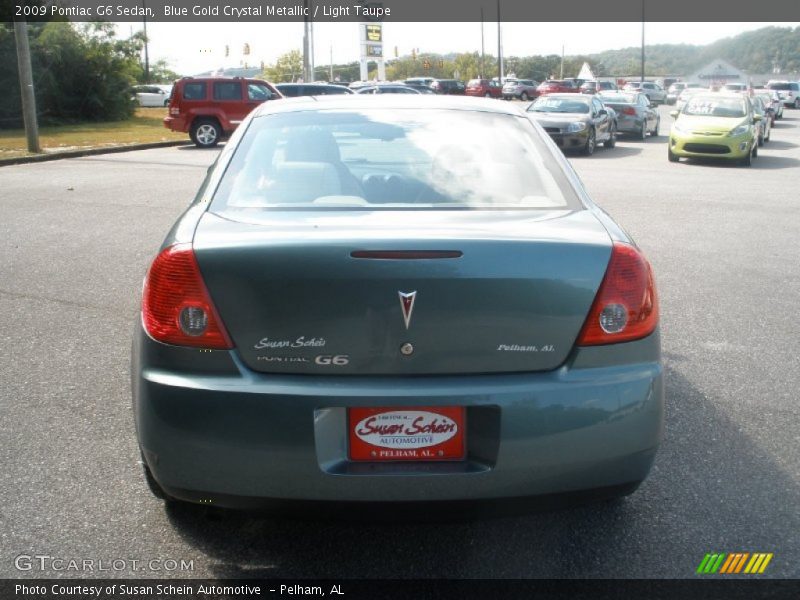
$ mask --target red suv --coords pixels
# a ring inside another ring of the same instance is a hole
[[[173,131],[188,132],[192,141],[199,147],[213,147],[224,137],[229,136],[251,111],[263,102],[284,97],[269,83],[262,80],[237,77],[212,77],[204,78],[186,77],[175,82],[169,102],[169,116],[164,119],[164,126]]]
[[[538,86],[537,91],[537,95],[544,95],[558,93],[580,93],[579,83],[578,85],[575,80],[547,80]]]
[[[476,96],[498,98],[502,97],[502,87],[499,82],[495,80],[479,79],[473,79],[468,82],[464,93],[468,96]]]

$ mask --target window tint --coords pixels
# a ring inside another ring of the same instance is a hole
[[[194,82],[192,83],[185,83],[183,91],[183,98],[187,100],[204,100],[206,97],[206,82]]]
[[[435,209],[447,208],[518,209],[580,208],[580,203],[550,151],[530,121],[522,116],[465,111],[369,109],[365,110],[309,111],[275,114],[254,119],[234,153],[212,201],[211,211],[223,214],[260,209],[354,209],[373,210],[377,208]]]
[[[241,82],[237,81],[229,82],[226,81],[222,82],[214,82],[213,87],[213,99],[218,101],[241,100],[242,96]]]

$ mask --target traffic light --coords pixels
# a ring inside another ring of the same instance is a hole
[[[249,43],[245,43],[243,49],[243,55],[249,55],[250,53],[250,48]]]
[[[224,55],[225,57],[229,57],[230,49],[229,50],[229,45],[226,44],[225,47]]]

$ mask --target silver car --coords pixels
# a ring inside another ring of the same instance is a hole
[[[656,104],[662,104],[666,103],[667,97],[666,91],[660,86],[652,82],[631,82],[625,85],[624,91],[639,92],[644,93],[650,101]]]
[[[633,134],[640,139],[645,139],[648,135],[659,136],[660,115],[644,93],[605,91],[598,94],[606,107],[612,108],[617,114],[617,132]]]

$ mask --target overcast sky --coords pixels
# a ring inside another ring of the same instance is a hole
[[[294,49],[302,49],[303,24],[299,23],[148,23],[151,62],[165,58],[173,70],[185,75],[226,67],[239,66],[245,59],[253,66],[272,63],[279,55]],[[560,54],[563,43],[567,55],[588,53],[641,45],[641,23],[505,23],[502,27],[503,51],[504,56],[546,54]],[[480,51],[481,37],[481,23],[384,23],[384,53],[387,58],[393,57],[396,45],[400,55],[409,54],[412,48],[435,53]],[[646,44],[706,44],[742,32],[772,25],[797,27],[800,23],[648,23],[645,28]],[[352,62],[359,59],[358,23],[315,23],[315,59],[317,66],[328,64],[332,53],[334,63]],[[488,22],[484,24],[486,53],[497,54],[497,23]],[[132,31],[141,30],[141,24],[121,22],[118,26],[119,35],[127,37]],[[241,54],[245,43],[249,44],[251,51],[249,58]],[[230,56],[225,59],[224,50],[226,45],[230,47]]]

